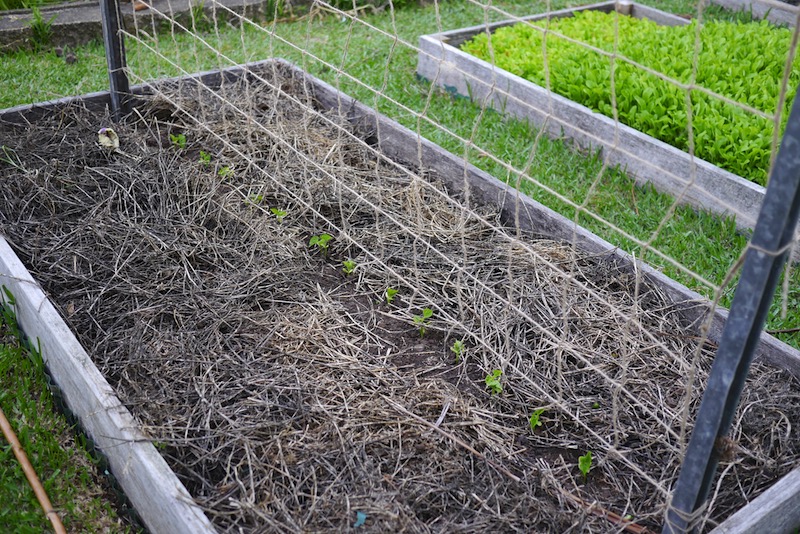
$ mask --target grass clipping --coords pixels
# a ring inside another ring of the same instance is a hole
[[[607,258],[581,255],[565,245],[504,228],[496,211],[449,197],[435,181],[376,155],[334,115],[317,113],[308,86],[275,72],[277,91],[252,82],[227,84],[215,95],[189,88],[158,94],[137,117],[114,127],[123,142],[118,152],[97,145],[97,130],[109,121],[75,105],[25,128],[2,124],[0,143],[7,147],[0,167],[2,230],[56,304],[102,371],[220,531],[340,531],[355,526],[373,532],[618,531],[627,519],[654,530],[660,524],[669,487],[675,480],[712,354],[697,347],[686,318],[651,285]],[[790,432],[800,424],[798,382],[783,372],[754,365],[709,507],[701,518],[708,529],[799,464],[800,445]],[[308,246],[311,236],[331,234],[328,251]],[[493,395],[484,380],[497,368],[501,391]],[[591,450],[593,463],[585,478],[577,464]],[[422,338],[414,317],[431,308]],[[457,339],[466,347],[457,362],[450,348]],[[387,287],[398,290],[390,305],[385,299]],[[356,263],[348,276],[341,267],[347,259]],[[540,426],[528,419],[537,410]]]

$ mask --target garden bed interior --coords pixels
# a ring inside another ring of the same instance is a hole
[[[596,510],[606,510],[656,530],[678,470],[724,317],[695,295],[540,205],[282,61],[143,87],[135,113],[114,128],[121,140],[120,152],[98,146],[98,128],[110,126],[105,95],[0,114],[0,145],[5,145],[0,212],[3,234],[79,340],[122,404],[133,414],[144,441],[152,441],[216,529],[250,531],[343,531],[358,525],[369,531],[619,531],[620,525]],[[731,436],[737,444],[724,460],[703,527],[709,530],[799,465],[800,445],[790,431],[800,425],[800,384],[791,372],[758,362],[753,366]],[[798,372],[798,352],[766,335],[759,349],[760,358]],[[491,395],[483,378],[501,368],[502,393]],[[22,293],[32,284],[3,273],[0,281]],[[308,246],[311,236],[331,234],[328,251]],[[422,337],[415,319],[425,307],[434,310]],[[43,308],[40,301],[21,311],[22,328]],[[593,469],[583,478],[576,461],[591,450]],[[542,408],[541,425],[531,429],[529,415]],[[450,349],[457,339],[467,347],[458,359]],[[345,259],[357,262],[352,275],[341,270]],[[41,345],[46,361],[56,338]],[[399,290],[390,304],[385,299],[389,287]]]
[[[651,184],[658,190],[672,195],[681,203],[724,216],[735,216],[738,229],[748,231],[754,228],[765,193],[764,187],[643,133],[525,79],[499,68],[460,49],[461,45],[477,35],[520,23],[572,16],[578,12],[592,10],[649,20],[664,26],[687,25],[688,20],[656,9],[631,2],[610,1],[489,24],[447,31],[420,37],[417,74],[452,93],[472,99],[476,103],[542,127],[553,138],[569,138],[582,148],[601,151],[609,165],[622,167],[640,184]]]

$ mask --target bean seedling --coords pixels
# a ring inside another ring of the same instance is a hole
[[[211,161],[211,154],[207,152],[201,150],[199,154],[200,159],[200,163],[202,166],[206,166],[210,165]]]
[[[392,302],[395,296],[398,292],[399,290],[390,287],[386,289],[385,295],[387,304],[392,304]]]
[[[169,137],[172,143],[180,149],[185,149],[187,144],[186,136],[182,133],[178,134],[170,134]]]
[[[503,389],[500,379],[502,375],[502,371],[499,369],[495,369],[485,377],[485,382],[486,386],[491,392],[491,394],[500,394]]]
[[[455,354],[456,363],[460,362],[464,352],[465,348],[463,340],[455,340],[450,348],[451,352]]]
[[[259,194],[250,194],[248,198],[249,202],[253,204],[253,205],[257,205],[261,203],[263,200],[263,195]]]
[[[578,457],[578,467],[584,478],[586,481],[588,474],[592,467],[592,455],[591,451],[587,451],[585,455]]]
[[[343,262],[343,272],[347,275],[349,275],[353,273],[357,265],[355,261],[349,259],[344,261]]]
[[[285,211],[278,208],[270,208],[271,213],[275,216],[278,222],[281,223],[288,213]]]
[[[530,415],[529,420],[529,424],[532,431],[535,431],[537,427],[542,426],[542,422],[539,417],[544,413],[545,409],[541,408],[542,409],[537,409]]]
[[[309,247],[315,247],[320,250],[322,250],[324,255],[327,257],[328,253],[329,243],[332,238],[331,234],[323,233],[323,234],[312,236],[309,241]]]
[[[422,315],[413,316],[414,323],[419,325],[419,329],[420,337],[424,337],[425,331],[430,319],[433,315],[433,310],[429,308],[424,308],[422,311]]]
[[[233,171],[230,166],[224,166],[219,169],[217,175],[223,178],[231,177],[233,175]]]

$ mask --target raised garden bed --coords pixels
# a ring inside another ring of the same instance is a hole
[[[41,342],[43,355],[68,402],[110,461],[116,476],[153,532],[201,532],[209,528],[200,508],[218,530],[345,530],[360,523],[370,531],[564,530],[580,523],[585,531],[616,531],[621,526],[596,511],[603,508],[652,528],[660,523],[666,494],[679,466],[683,406],[695,407],[726,314],[719,309],[705,321],[709,306],[701,298],[568,221],[407,130],[286,64],[271,61],[140,89],[139,117],[115,127],[122,140],[121,154],[97,145],[97,129],[108,124],[104,94],[1,113],[2,229],[15,250],[0,249],[0,281],[16,294],[22,328]],[[789,431],[800,419],[800,354],[766,335],[759,348],[760,358],[791,372],[755,364],[735,430],[741,449],[725,473],[748,484],[722,483],[709,514],[714,525],[798,465],[800,449]],[[575,463],[588,450],[594,451],[594,467],[584,482]],[[502,393],[491,396],[483,381],[495,369],[501,369]],[[332,234],[328,253],[307,246],[312,235]],[[434,311],[421,338],[414,318],[426,307]],[[542,407],[541,427],[530,428],[529,414]],[[460,339],[467,347],[457,363],[450,348]],[[697,346],[703,324],[708,325],[708,344]],[[341,272],[346,259],[357,262],[352,275]],[[390,305],[384,296],[388,287],[400,290]],[[18,254],[34,274],[35,283],[16,258]],[[150,442],[157,444],[179,483]]]
[[[519,23],[515,20],[440,33],[421,37],[417,71],[419,75],[452,92],[470,97],[478,103],[544,127],[553,136],[565,136],[575,140],[580,146],[603,150],[611,165],[620,165],[633,175],[639,183],[648,183],[690,205],[719,214],[735,215],[738,228],[751,229],[755,223],[765,190],[761,186],[662,142],[566,98],[460,50],[461,44],[481,34]],[[685,19],[637,4],[607,2],[599,4],[522,18],[531,22],[548,18],[568,17],[578,12],[589,10],[608,12],[618,11],[631,17],[649,19],[661,25],[675,26],[689,24]]]

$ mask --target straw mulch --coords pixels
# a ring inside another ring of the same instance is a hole
[[[466,209],[423,172],[410,172],[379,157],[333,115],[313,112],[313,98],[297,79],[273,79],[296,100],[253,81],[224,86],[221,99],[184,87],[150,98],[137,115],[115,128],[123,142],[119,153],[98,146],[97,130],[109,120],[74,105],[28,127],[0,125],[0,144],[7,146],[1,167],[0,216],[2,230],[62,312],[88,352],[220,531],[266,532],[341,531],[350,528],[378,532],[616,532],[623,528],[601,510],[633,518],[638,525],[657,530],[667,493],[675,478],[695,411],[713,347],[698,348],[687,321],[648,281],[616,267],[609,258],[585,256],[559,243],[505,229],[491,205]],[[756,364],[744,396],[733,436],[737,444],[721,466],[724,477],[715,485],[706,528],[730,514],[800,463],[800,443],[791,433],[800,423],[800,389],[795,378]],[[576,462],[587,451],[593,452],[593,468],[584,481]],[[498,368],[503,392],[492,395],[483,379]],[[328,253],[308,245],[311,236],[331,234]],[[434,311],[422,337],[414,320],[427,307]],[[542,407],[541,425],[531,430],[528,416]],[[458,361],[450,348],[460,339],[466,348]],[[343,260],[357,262],[352,275],[342,273]],[[391,304],[384,298],[387,287],[399,290]]]

